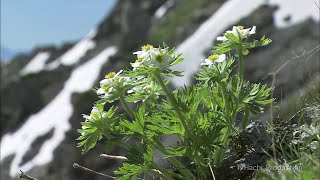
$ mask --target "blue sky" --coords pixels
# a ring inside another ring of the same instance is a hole
[[[75,40],[79,39],[88,33],[92,29],[99,24],[99,23],[107,14],[116,2],[116,0],[1,0],[1,46],[16,51],[23,51],[30,50],[37,46],[45,44],[51,44],[60,45],[66,41]]]

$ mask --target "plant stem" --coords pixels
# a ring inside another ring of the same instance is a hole
[[[161,77],[160,72],[158,69],[154,72],[154,76],[156,80],[160,85],[164,91],[167,97],[169,102],[170,102],[178,116],[184,128],[186,133],[188,133],[189,129],[184,118],[181,113],[179,109],[179,106],[176,100],[172,94],[168,89],[164,83]]]
[[[230,116],[229,103],[227,97],[228,97],[227,95],[228,93],[226,88],[226,84],[223,82],[222,81],[220,85],[221,85],[223,91],[223,95],[224,101],[226,112],[227,121],[230,123],[231,123]]]
[[[177,167],[178,167],[181,172],[188,180],[195,179],[195,178],[192,173],[187,170],[181,162],[177,160],[173,157],[169,157],[170,161]],[[164,147],[159,140],[160,139],[154,138],[154,142],[157,144],[155,144],[158,149],[165,155],[169,155],[169,154],[165,149]]]
[[[239,59],[238,58],[239,69],[239,73],[238,71],[239,76],[241,79],[242,81],[243,77],[243,55],[242,48],[242,44],[241,44],[238,49],[238,53]]]
[[[134,113],[131,108],[130,108],[128,104],[124,98],[123,94],[120,95],[120,100],[123,106],[130,116],[132,118],[134,118]]]

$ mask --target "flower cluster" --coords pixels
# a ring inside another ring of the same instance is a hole
[[[174,60],[174,57],[170,56],[168,53],[168,48],[163,49],[159,48],[155,48],[151,45],[147,44],[148,45],[143,46],[141,51],[134,52],[133,54],[137,55],[137,61],[136,59],[135,63],[131,63],[131,64],[134,69],[134,70],[140,67],[156,67],[162,70],[166,69],[170,67],[170,63]]]
[[[123,76],[121,75],[122,71],[121,69],[118,73],[112,72],[106,75],[105,77],[106,78],[101,81],[100,82],[100,87],[97,91],[98,96],[99,95],[102,95],[102,97],[107,98],[114,92],[117,91],[116,88],[117,87],[125,85],[129,83],[130,83],[130,77]]]
[[[230,31],[226,31],[225,35],[224,36],[220,36],[216,38],[218,39],[216,40],[225,42],[229,40],[228,37],[225,37],[229,34],[231,34],[242,39],[247,38],[251,35],[254,34],[255,34],[256,30],[256,26],[254,26],[251,28],[244,29],[244,27],[242,26],[233,26],[233,29]]]

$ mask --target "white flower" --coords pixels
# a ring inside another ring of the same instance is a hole
[[[99,118],[100,114],[100,110],[98,108],[94,107],[93,107],[91,111],[90,115],[87,115],[83,114],[83,118],[87,119],[84,121],[87,122],[95,118]],[[89,127],[85,126],[82,126],[82,129],[86,129]],[[105,114],[106,113],[103,113],[103,117]],[[82,135],[85,133],[81,133]]]
[[[142,59],[138,59],[134,62],[136,63],[130,63],[133,68],[133,70],[137,69],[138,67],[142,67],[143,65],[142,61],[144,60]]]
[[[104,94],[106,98],[108,97],[110,92],[111,92],[115,89],[114,87],[118,86],[120,84],[126,85],[126,83],[129,83],[130,79],[129,77],[125,77],[120,75],[122,72],[122,70],[121,69],[118,73],[112,72],[106,75],[105,77],[106,78],[101,81],[100,82],[100,87],[97,92],[98,95],[102,95]]]
[[[133,53],[134,54],[136,54],[138,59],[133,63],[131,63],[131,65],[133,68],[133,70],[137,69],[139,67],[157,67],[162,70],[163,70],[169,67],[170,62],[174,60],[173,57],[169,56],[166,49],[161,49],[155,48],[151,45],[146,45],[142,47],[142,51],[138,51]]]
[[[228,40],[225,36],[218,36],[217,39],[217,41],[223,41],[224,42]]]
[[[206,60],[205,58],[205,63],[201,63],[201,65],[208,65],[209,67],[210,68],[214,63],[221,62],[225,61],[226,57],[226,55],[224,54],[220,55],[213,55],[209,56]]]
[[[94,107],[93,107],[91,111],[90,115],[87,115],[83,114],[83,118],[87,119],[86,120],[86,122],[89,120],[91,120],[96,117],[100,115],[99,114],[100,110],[98,108]]]
[[[156,51],[160,52],[159,51],[156,47],[155,49],[152,45],[146,44],[148,45],[142,46],[141,50],[142,49],[143,50],[135,52],[132,54],[136,54],[138,59],[144,59],[149,57],[150,51]]]
[[[172,61],[173,61],[173,57],[170,56],[164,53],[160,52],[156,54],[154,53],[149,54],[151,55],[151,60],[150,64],[155,66],[162,70],[169,68],[171,60]]]
[[[233,29],[230,31],[226,31],[226,34],[232,34],[238,37],[239,34],[240,36],[240,38],[243,39],[249,37],[251,35],[256,33],[256,26],[251,27],[253,28],[242,29],[245,27],[241,26],[233,26]],[[228,41],[227,37],[225,36],[221,36],[217,37],[218,42],[219,41],[224,41],[222,42]]]

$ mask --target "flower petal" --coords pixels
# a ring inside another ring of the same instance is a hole
[[[98,88],[97,94],[99,95],[107,93],[101,88],[99,90]]]

